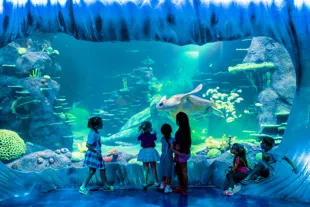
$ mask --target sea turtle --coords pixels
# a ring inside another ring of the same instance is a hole
[[[160,110],[167,112],[170,116],[170,118],[172,118],[175,120],[177,113],[181,112],[181,111],[186,113],[189,116],[194,119],[199,119],[211,114],[211,113],[221,117],[224,118],[224,114],[218,108],[217,110],[216,104],[212,101],[211,101],[192,95],[198,92],[202,89],[203,85],[201,84],[200,84],[192,91],[188,93],[175,95],[171,97],[167,100],[165,95],[156,106],[157,109]]]

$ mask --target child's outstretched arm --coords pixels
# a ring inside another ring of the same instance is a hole
[[[298,172],[298,170],[296,166],[288,157],[284,156],[282,159],[286,161],[286,162],[292,166],[293,170],[293,172],[297,174]]]

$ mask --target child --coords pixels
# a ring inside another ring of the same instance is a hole
[[[293,170],[293,172],[297,174],[298,173],[298,169],[297,168],[294,164],[289,158],[285,156],[283,157],[275,153],[272,149],[274,147],[275,143],[274,139],[270,137],[264,137],[261,143],[261,147],[263,151],[262,156],[262,161],[258,162],[255,167],[249,174],[242,182],[242,184],[248,184],[251,180],[255,179],[257,183],[258,182],[267,178],[272,174],[274,173],[274,166],[276,162],[280,162],[282,159],[292,166]]]
[[[172,191],[171,186],[170,188],[171,183],[171,179],[173,174],[174,168],[173,155],[173,151],[172,151],[174,139],[171,136],[172,131],[172,127],[168,124],[164,124],[161,128],[161,133],[162,131],[163,136],[161,140],[162,146],[162,153],[160,159],[160,167],[162,174],[163,178],[160,187],[161,190],[164,190],[164,193],[171,193]]]
[[[155,177],[155,181],[154,185],[155,187],[159,187],[159,186],[156,167],[156,162],[159,161],[159,154],[155,148],[155,141],[157,140],[156,133],[152,134],[151,135],[152,128],[152,124],[149,122],[142,122],[139,128],[139,132],[143,132],[139,135],[138,140],[141,141],[141,145],[142,149],[140,151],[138,155],[137,160],[143,162],[144,170],[144,181],[143,188],[145,189],[147,188],[148,174],[149,170],[149,166],[150,164]]]
[[[234,158],[233,162],[234,166],[232,168],[226,175],[226,177],[228,181],[227,185],[225,189],[228,189],[223,192],[223,195],[233,195],[239,191],[241,187],[239,186],[234,185],[247,177],[248,173],[248,164],[246,158],[246,151],[243,145],[235,143],[233,145],[231,149],[231,153],[234,154]]]
[[[181,193],[186,196],[188,195],[188,184],[187,165],[187,161],[190,157],[191,139],[191,133],[188,116],[183,112],[179,112],[176,117],[176,122],[179,127],[178,131],[175,134],[175,141],[173,151],[175,153],[176,171],[178,177],[179,185],[174,191],[180,193]]]
[[[100,138],[99,131],[103,126],[103,122],[101,118],[99,117],[91,117],[88,122],[88,126],[91,130],[88,136],[87,145],[86,145],[88,149],[85,155],[84,166],[88,166],[89,168],[89,173],[83,183],[79,190],[80,193],[86,195],[90,195],[91,193],[86,187],[92,177],[95,173],[97,168],[98,169],[100,170],[100,176],[103,183],[104,189],[104,191],[114,191],[114,187],[107,185],[105,166],[101,153],[101,143]]]

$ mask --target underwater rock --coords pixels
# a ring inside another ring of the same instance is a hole
[[[21,82],[25,89],[29,91],[33,99],[42,101],[31,108],[31,114],[28,120],[29,124],[28,132],[29,136],[28,140],[32,142],[32,143],[41,145],[47,147],[51,149],[58,149],[60,146],[68,148],[70,150],[72,149],[73,137],[67,136],[65,135],[72,135],[72,131],[70,126],[64,122],[60,117],[54,115],[53,105],[55,105],[59,90],[59,85],[56,81],[52,80],[46,80],[49,84],[49,88],[53,89],[47,92],[49,93],[44,93],[40,90],[42,83],[41,85],[40,79],[34,78],[24,78]],[[63,122],[62,124],[58,125],[50,125],[53,123],[58,123]]]
[[[295,70],[290,57],[287,51],[282,45],[270,38],[264,37],[257,37],[252,39],[251,45],[248,50],[248,53],[243,62],[246,63],[254,63],[271,62],[275,65],[275,69],[271,71],[271,75],[270,82],[267,81],[265,90],[261,91],[257,100],[264,105],[261,106],[261,111],[259,114],[259,124],[276,124],[276,116],[275,114],[281,111],[290,111],[293,101],[295,95],[296,85],[296,79]]]
[[[71,160],[64,154],[58,154],[54,152],[51,150],[45,150],[43,151],[35,152],[24,156],[6,165],[11,168],[14,164],[14,168],[19,171],[26,172],[39,172],[43,170],[48,168],[59,169],[66,168],[70,166],[71,166]]]

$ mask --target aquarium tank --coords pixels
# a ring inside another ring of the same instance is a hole
[[[172,44],[155,42],[105,43],[94,43],[78,40],[66,35],[58,34],[30,37],[17,40],[2,48],[2,91],[1,112],[3,116],[1,124],[2,132],[5,136],[14,137],[9,141],[20,148],[19,153],[9,154],[10,147],[3,145],[3,151],[9,151],[0,158],[9,166],[22,171],[40,171],[47,168],[57,169],[65,166],[50,164],[44,165],[60,151],[70,152],[69,163],[82,167],[89,130],[87,126],[88,119],[94,116],[102,118],[105,127],[100,131],[103,152],[106,152],[106,162],[119,162],[110,158],[109,153],[114,150],[121,154],[128,154],[131,158],[123,161],[127,163],[136,163],[135,157],[141,148],[138,140],[140,123],[150,121],[158,138],[156,149],[161,151],[161,126],[165,123],[172,125],[174,134],[178,128],[175,118],[178,112],[182,111],[189,115],[192,135],[192,156],[204,156],[209,159],[213,159],[228,151],[233,143],[240,142],[247,144],[251,148],[256,148],[263,137],[273,137],[279,145],[285,130],[296,88],[295,69],[285,48],[270,38],[263,37],[227,42],[210,43],[202,46],[190,45],[181,47]],[[38,158],[26,166],[20,165],[23,160],[28,160],[29,156]],[[277,53],[282,53],[284,58],[279,61]],[[51,155],[41,157],[43,152]],[[292,76],[282,76],[289,72]],[[42,158],[44,163],[38,162]]]
[[[35,5],[31,0],[24,4],[2,3],[0,18],[3,23],[0,30],[8,33],[2,36],[0,55],[0,156],[1,166],[0,181],[7,175],[6,189],[0,191],[0,200],[44,192],[59,188],[78,188],[89,169],[83,165],[87,149],[87,141],[89,132],[88,121],[91,117],[101,117],[104,127],[100,130],[102,157],[106,164],[108,180],[112,185],[121,187],[142,185],[143,180],[143,164],[136,159],[141,148],[139,127],[142,122],[149,121],[157,138],[155,147],[160,154],[162,147],[161,126],[166,123],[172,125],[172,137],[178,129],[175,116],[180,112],[185,112],[189,118],[192,138],[191,157],[188,162],[189,184],[199,186],[212,185],[220,187],[225,178],[224,169],[220,172],[223,176],[217,176],[217,161],[227,166],[232,164],[233,156],[230,150],[234,143],[240,143],[246,148],[248,163],[252,167],[262,159],[261,141],[265,138],[274,138],[276,150],[296,162],[305,176],[309,174],[307,159],[303,156],[309,144],[309,82],[306,77],[310,75],[307,69],[309,45],[309,37],[303,36],[309,25],[308,2],[282,1],[235,1],[217,3],[211,0],[194,5],[187,1],[176,3],[171,1],[124,3],[97,1],[92,4],[74,2],[81,10],[70,9],[69,3],[62,3]],[[299,188],[296,176],[291,182],[297,194],[290,196],[273,191],[265,194],[272,197],[285,197],[306,202],[310,201],[301,191],[310,192]],[[196,18],[185,18],[194,15],[194,7],[199,14],[200,34],[195,32]],[[259,195],[271,184],[262,185],[254,191]],[[99,173],[89,183],[94,186],[98,183]],[[307,27],[303,28],[295,18],[302,18]],[[278,182],[284,180],[292,174],[284,173]],[[18,16],[18,11],[22,11],[18,21],[13,18],[13,12]],[[14,30],[13,21],[20,25],[20,31]],[[294,10],[294,17],[289,16],[289,11]],[[233,16],[233,10],[241,16]],[[289,22],[288,17],[295,19]],[[178,183],[175,177],[172,182]],[[43,12],[40,16],[36,11]]]

